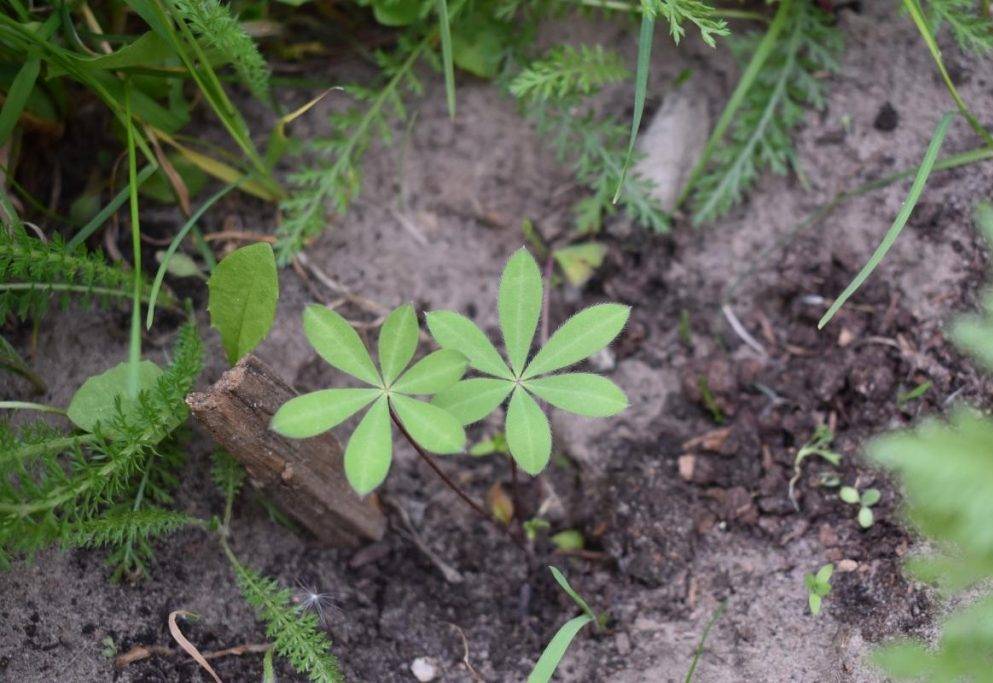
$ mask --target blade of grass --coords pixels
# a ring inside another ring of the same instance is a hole
[[[650,66],[650,59],[654,34],[655,12],[643,11],[639,36],[638,52],[635,81],[635,95],[630,137],[627,151],[617,187],[612,201],[615,205],[619,200],[632,159],[643,113],[647,90],[647,83]]]
[[[701,637],[696,649],[689,669],[683,683],[690,683],[694,674],[701,656],[707,639],[712,628],[718,620],[722,617],[726,610],[727,604],[726,600],[721,602],[708,621],[701,635]]]
[[[818,323],[818,329],[822,329],[852,295],[872,273],[892,246],[905,226],[923,191],[929,176],[934,166],[950,125],[957,112],[948,112],[941,119],[938,124],[906,198],[895,220],[879,245],[867,263],[831,306]]]
[[[184,238],[206,211],[210,209],[215,203],[239,185],[240,182],[227,185],[206,200],[190,217],[178,232],[169,245],[163,257],[149,294],[149,301],[146,318],[146,330],[151,328],[154,317],[156,300],[170,261]]]
[[[129,190],[134,282],[132,296],[132,310],[128,362],[128,395],[133,398],[137,397],[139,389],[139,367],[141,352],[141,254],[140,231],[137,186],[138,188],[135,140],[136,133],[131,114],[131,85],[129,80],[125,87],[125,100]]]
[[[691,172],[690,176],[677,201],[677,207],[685,202],[733,120],[745,97],[774,48],[778,39],[786,24],[793,6],[794,0],[782,0],[771,24],[748,64],[711,134],[699,159]]]
[[[455,119],[456,105],[451,31],[447,0],[437,0],[437,10],[439,18],[439,30],[441,42],[447,106],[450,118]]]
[[[903,0],[904,5],[919,31],[932,56],[938,70],[951,96],[961,113],[975,131],[984,141],[988,145],[993,147],[993,137],[982,125],[972,113],[958,92],[944,65],[940,50],[926,18],[917,0]]]
[[[66,411],[58,407],[39,403],[20,401],[0,401],[0,410],[4,409],[9,410],[28,410],[66,415]]]
[[[38,75],[40,71],[41,61],[38,56],[29,57],[18,71],[6,94],[6,98],[0,111],[0,146],[6,143],[19,119],[27,103],[28,97],[33,88]]]

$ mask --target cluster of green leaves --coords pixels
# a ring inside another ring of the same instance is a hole
[[[428,451],[445,454],[461,452],[465,444],[464,426],[482,420],[509,399],[504,429],[508,452],[525,471],[535,476],[547,466],[551,451],[550,425],[535,396],[558,408],[586,416],[603,417],[619,413],[628,406],[624,392],[608,379],[587,372],[553,374],[602,350],[619,334],[629,316],[629,308],[616,304],[600,304],[584,309],[565,322],[529,361],[541,313],[543,290],[540,271],[532,256],[522,248],[509,259],[500,281],[498,312],[507,361],[474,322],[454,311],[436,311],[426,314],[428,328],[440,348],[408,368],[417,350],[419,331],[416,312],[410,304],[397,308],[384,321],[378,338],[378,369],[358,334],[341,315],[316,304],[304,310],[303,327],[309,342],[327,363],[370,387],[328,389],[309,393],[286,402],[272,418],[271,429],[292,438],[307,438],[331,429],[371,405],[348,440],[344,456],[346,477],[359,494],[368,493],[385,479],[392,459],[392,420],[417,444]],[[484,376],[461,379],[469,367]],[[434,395],[430,403],[412,397]]]
[[[181,331],[170,367],[164,371],[149,363],[142,365],[140,391],[133,396],[127,393],[127,364],[122,364],[87,381],[75,396],[68,412],[81,431],[66,434],[38,425],[16,431],[0,426],[0,543],[0,566],[17,556],[29,555],[56,542],[69,546],[114,546],[115,578],[143,571],[151,552],[148,538],[177,529],[186,519],[163,509],[178,481],[176,472],[182,461],[177,448],[168,440],[187,417],[185,398],[201,368],[201,344],[194,328],[189,324]]]
[[[134,273],[122,266],[108,263],[100,253],[88,253],[84,247],[69,247],[58,234],[46,241],[28,235],[23,226],[7,230],[0,228],[0,320],[12,313],[23,319],[42,316],[49,307],[53,298],[64,308],[71,302],[85,304],[94,301],[104,304],[112,300],[127,299],[131,294]],[[169,292],[163,292],[163,302],[168,305],[176,305]],[[146,299],[149,290],[148,281],[143,281],[141,291]]]
[[[830,583],[830,579],[834,571],[834,564],[825,564],[815,573],[806,573],[804,576],[804,583],[808,593],[808,604],[810,611],[813,616],[817,616],[821,611],[823,599],[829,594],[832,588]]]
[[[832,24],[832,18],[807,0],[783,0],[772,25],[764,36],[752,34],[729,41],[733,50],[741,60],[749,59],[738,86],[710,139],[687,190],[693,190],[693,222],[697,224],[719,217],[740,201],[762,171],[767,169],[782,174],[792,169],[802,177],[791,138],[792,131],[801,123],[808,108],[822,108],[824,103],[822,76],[837,69],[836,57],[841,48],[841,34]]]
[[[669,24],[671,37],[677,45],[685,34],[685,24],[688,22],[693,24],[699,29],[701,38],[709,47],[715,47],[716,43],[715,38],[729,35],[730,31],[725,20],[721,17],[715,8],[700,0],[643,0],[643,6],[645,10],[664,17]]]
[[[988,581],[993,575],[993,533],[988,522],[993,514],[993,420],[968,408],[957,408],[946,421],[931,418],[913,429],[888,435],[870,444],[868,457],[898,475],[904,495],[904,514],[937,550],[910,560],[908,570],[923,581],[938,582],[945,592],[956,592],[971,586],[987,584],[980,597],[945,621],[935,647],[913,639],[900,640],[876,652],[875,659],[893,678],[943,681],[988,679],[990,668],[989,652],[993,649],[993,634],[988,626],[993,622],[993,597],[989,596]],[[986,293],[983,314],[963,317],[952,326],[951,337],[957,344],[974,355],[989,370],[993,370],[993,291]],[[978,222],[989,242],[993,247],[993,223]]]
[[[943,27],[947,27],[962,50],[968,52],[983,54],[993,51],[993,16],[989,16],[989,6],[983,2],[975,0],[926,0],[924,4],[933,32],[938,33]]]
[[[260,574],[240,563],[225,545],[239,587],[246,601],[257,610],[258,615],[266,625],[266,635],[271,639],[275,653],[286,659],[295,670],[302,673],[315,683],[338,683],[343,680],[337,659],[330,651],[330,642],[324,630],[319,627],[318,618],[313,612],[303,611],[293,603],[292,591],[280,587],[276,581]]]
[[[857,518],[860,526],[865,529],[871,528],[875,521],[875,517],[872,507],[876,505],[881,499],[881,493],[878,489],[872,488],[860,492],[855,486],[842,486],[839,490],[839,498],[845,503],[858,506],[858,511]]]
[[[625,125],[610,118],[594,114],[586,104],[587,98],[606,85],[621,82],[630,76],[619,56],[598,46],[558,46],[526,66],[509,82],[508,89],[519,101],[526,116],[533,121],[540,137],[549,141],[561,163],[568,165],[579,183],[589,188],[593,193],[576,204],[577,229],[584,233],[600,230],[604,217],[616,211],[615,198],[633,220],[658,232],[667,232],[669,224],[667,216],[653,195],[654,184],[636,174],[624,173],[627,130]]]

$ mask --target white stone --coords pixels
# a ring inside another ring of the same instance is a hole
[[[422,683],[427,683],[436,679],[439,671],[438,661],[431,657],[418,657],[412,663],[410,667],[411,671],[416,679]]]

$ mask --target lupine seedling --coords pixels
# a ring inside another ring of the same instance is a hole
[[[349,438],[344,455],[345,474],[352,487],[362,496],[370,492],[385,480],[392,459],[393,445],[391,420],[403,429],[417,445],[433,453],[448,454],[462,452],[466,439],[462,425],[447,411],[411,396],[433,394],[457,381],[465,372],[466,360],[462,353],[450,350],[434,351],[406,370],[417,349],[419,328],[413,305],[406,304],[390,312],[380,329],[378,341],[378,369],[355,329],[339,313],[319,305],[308,306],[303,313],[304,334],[321,357],[332,366],[369,386],[365,388],[331,388],[304,394],[285,403],[272,418],[271,428],[282,435],[294,438],[308,438],[329,430],[371,405]]]
[[[523,247],[513,255],[503,271],[498,294],[498,315],[507,361],[503,358],[481,329],[464,315],[451,311],[430,312],[426,317],[430,333],[442,348],[461,352],[467,357],[469,366],[483,375],[461,380],[436,394],[432,403],[450,412],[465,426],[483,419],[509,398],[504,431],[508,449],[513,459],[527,474],[536,475],[544,469],[550,458],[552,440],[549,423],[535,396],[562,410],[589,417],[608,417],[623,411],[629,405],[625,393],[610,380],[588,372],[553,373],[578,363],[603,349],[620,333],[628,318],[630,308],[609,302],[588,307],[568,319],[529,360],[541,313],[543,294],[542,277],[534,259]]]
[[[834,570],[834,565],[829,563],[821,567],[816,573],[807,573],[804,577],[804,582],[808,592],[808,604],[812,615],[817,616],[821,610],[823,598],[829,594],[832,588],[830,580]]]
[[[861,528],[868,529],[874,524],[874,514],[871,508],[878,503],[881,497],[879,489],[871,488],[860,493],[855,487],[849,486],[843,486],[839,491],[839,498],[846,503],[859,506],[857,518]]]

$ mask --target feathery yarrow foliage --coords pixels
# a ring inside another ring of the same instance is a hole
[[[12,313],[22,319],[44,315],[54,298],[59,306],[66,308],[70,302],[86,305],[93,302],[104,305],[115,299],[126,299],[132,295],[134,272],[119,265],[107,263],[100,252],[87,253],[83,246],[71,250],[59,235],[53,235],[48,242],[28,235],[23,228],[0,229],[0,320]],[[161,292],[160,299],[168,306],[176,302],[167,292]],[[146,298],[150,287],[143,276],[142,281],[142,296]]]
[[[329,208],[343,214],[362,188],[362,158],[375,137],[388,144],[393,138],[393,121],[406,119],[406,110],[403,100],[405,94],[419,94],[423,88],[412,69],[425,50],[426,41],[415,44],[401,37],[396,53],[376,52],[376,58],[383,82],[379,87],[352,85],[345,88],[346,93],[356,102],[344,111],[331,114],[329,120],[331,131],[329,136],[308,141],[307,149],[313,158],[304,169],[289,174],[288,180],[293,192],[280,205],[281,219],[277,234],[276,256],[279,265],[286,265],[303,248],[307,241],[319,235],[326,227]]]
[[[0,564],[17,556],[28,556],[53,543],[76,544],[124,539],[124,568],[115,575],[143,568],[148,537],[159,531],[165,532],[176,528],[172,523],[155,523],[143,506],[169,502],[169,490],[179,482],[174,472],[179,462],[177,450],[166,441],[187,418],[185,398],[201,368],[201,344],[194,327],[186,324],[179,334],[171,366],[159,375],[152,386],[131,399],[117,396],[113,416],[86,433],[65,435],[43,426],[30,426],[17,432],[0,425],[0,556]]]
[[[718,146],[705,173],[694,185],[693,222],[697,224],[720,217],[740,201],[762,171],[769,169],[782,175],[791,169],[802,176],[791,137],[792,132],[802,121],[808,108],[821,109],[824,105],[823,74],[837,70],[836,57],[841,47],[841,34],[832,24],[832,18],[807,0],[793,2],[783,30],[746,93],[725,140]],[[732,48],[742,60],[756,52],[762,36],[752,35],[731,41]]]
[[[252,39],[242,27],[228,5],[222,3],[218,0],[170,0],[178,14],[206,44],[216,50],[224,60],[232,65],[240,79],[259,100],[268,101],[270,97],[270,73],[269,68]]]
[[[963,51],[979,54],[984,54],[993,51],[993,16],[984,13],[985,4],[977,0],[927,0],[925,7],[933,32],[938,33],[943,27],[947,27],[959,46]]]
[[[294,669],[304,674],[315,683],[338,683],[343,680],[337,659],[330,651],[330,643],[324,631],[319,628],[317,616],[312,612],[302,610],[294,604],[291,590],[280,587],[276,581],[264,576],[241,564],[228,549],[228,554],[239,586],[246,601],[257,610],[258,615],[265,624],[267,637],[272,641],[275,653],[289,662]]]
[[[629,77],[630,73],[620,57],[614,52],[605,50],[599,45],[592,46],[582,45],[577,48],[569,45],[552,47],[544,57],[532,62],[511,80],[508,89],[516,98],[537,100],[560,99],[573,95],[588,95],[600,89],[603,85],[621,81]]]
[[[937,550],[912,560],[908,567],[920,579],[939,582],[946,591],[956,591],[978,584],[987,584],[980,598],[952,615],[943,625],[936,647],[914,639],[899,640],[876,653],[875,659],[893,678],[940,681],[989,679],[990,653],[993,649],[993,601],[987,583],[993,575],[993,532],[988,521],[993,517],[993,419],[966,408],[958,408],[946,422],[931,418],[914,429],[881,437],[870,445],[868,457],[898,475],[904,494],[904,512],[911,523],[934,544]],[[993,370],[993,293],[986,294],[984,315],[961,318],[952,329],[952,338],[960,346],[975,355],[988,368]],[[993,223],[980,224],[993,247]]]
[[[693,23],[699,30],[702,39],[709,47],[716,47],[715,37],[726,36],[731,34],[727,24],[713,7],[700,0],[642,0],[643,10],[654,14],[663,16],[669,24],[671,37],[677,45],[685,34],[685,22]]]

